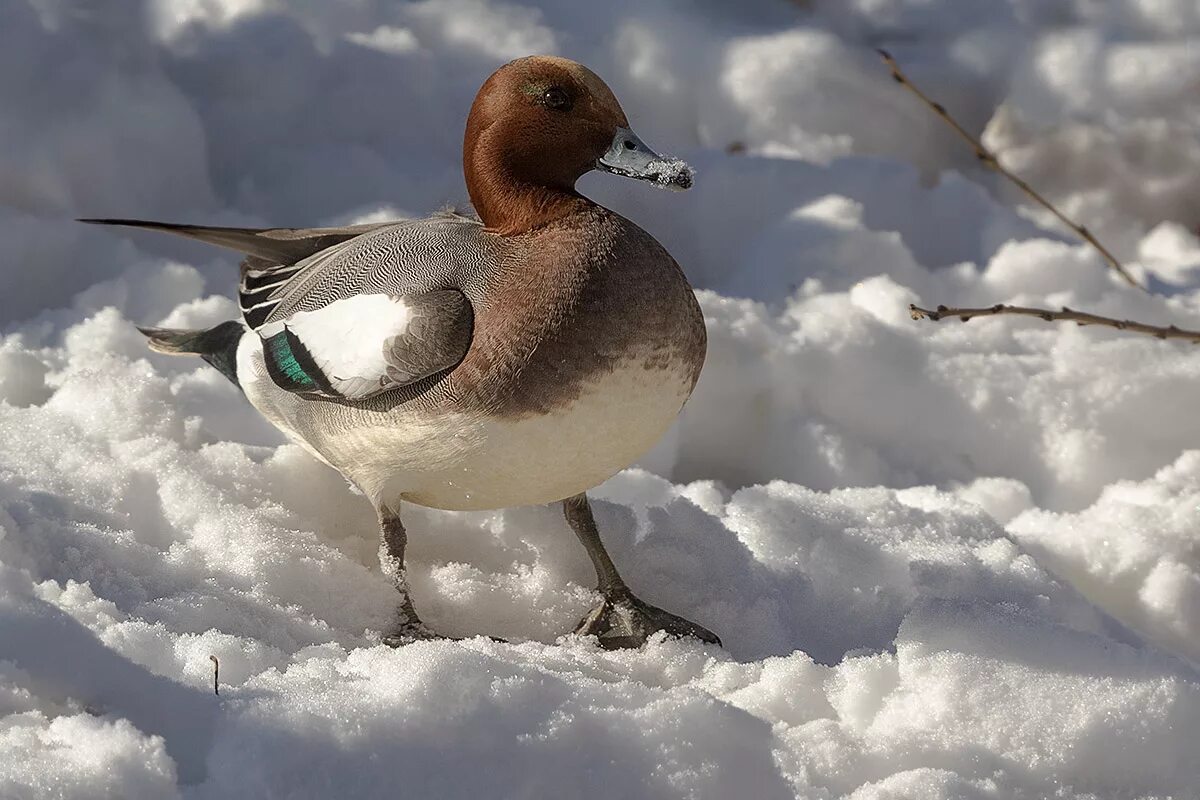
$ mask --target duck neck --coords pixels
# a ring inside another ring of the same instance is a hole
[[[493,146],[486,136],[472,136],[470,131],[464,153],[464,173],[471,202],[488,231],[501,235],[518,235],[546,225],[587,207],[591,203],[574,190],[574,181],[547,179],[532,180],[526,176],[537,171],[535,165],[514,165],[504,154],[503,149]]]

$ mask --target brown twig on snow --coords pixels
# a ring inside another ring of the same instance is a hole
[[[210,655],[209,657],[213,664],[213,680],[214,694],[219,696],[219,659],[214,655]]]
[[[979,308],[958,308],[939,305],[934,311],[910,304],[909,309],[913,320],[928,319],[935,322],[945,318],[957,317],[964,322],[976,317],[1008,314],[1034,317],[1047,321],[1072,321],[1082,326],[1099,325],[1150,335],[1160,339],[1178,339],[1188,341],[1194,344],[1200,343],[1200,332],[1183,329],[1173,325],[1164,327],[1151,325],[1130,320],[1120,320],[1062,307],[1060,311],[1038,308],[1000,304]]]
[[[885,50],[879,48],[877,51],[891,72],[893,79],[911,92],[930,109],[973,149],[976,157],[984,166],[997,172],[1016,186],[1027,196],[1046,209],[1098,252],[1113,270],[1132,286],[1144,289],[1113,254],[1084,226],[1073,221],[1022,179],[1001,165],[996,155],[965,129],[947,110],[943,105],[933,100],[909,80],[891,54]]]

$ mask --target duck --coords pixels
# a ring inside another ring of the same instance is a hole
[[[231,249],[243,255],[237,292],[242,317],[203,330],[139,327],[157,353],[199,356],[237,385],[257,411],[292,441],[335,470],[372,503],[379,519],[381,567],[399,593],[393,622],[380,639],[391,647],[440,637],[420,619],[406,580],[404,504],[466,511],[556,503],[594,565],[599,599],[573,630],[607,648],[636,648],[658,632],[720,645],[710,629],[641,600],[625,582],[603,543],[586,493],[644,455],[672,425],[697,383],[706,355],[706,327],[694,291],[679,265],[655,238],[631,221],[579,194],[575,183],[595,169],[669,189],[690,189],[695,175],[686,162],[653,151],[636,135],[611,88],[587,66],[558,56],[529,56],[508,62],[485,79],[471,106],[464,134],[463,171],[474,214],[443,210],[425,218],[326,228],[228,228],[128,219],[87,218],[83,222],[155,230]]]

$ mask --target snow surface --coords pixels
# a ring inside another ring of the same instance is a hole
[[[905,304],[1047,303],[1200,328],[1200,7],[1192,0],[807,0],[570,3],[227,0],[7,0],[0,8],[0,798],[448,797],[1200,798],[1200,449],[1200,358],[1190,346],[1031,320],[913,323]],[[196,361],[150,355],[133,324],[206,325],[232,317],[233,258],[187,243],[75,225],[72,216],[139,216],[221,224],[309,225],[422,213],[465,198],[458,159],[464,115],[480,81],[501,62],[534,51],[583,60],[610,81],[640,136],[697,166],[696,188],[680,195],[597,174],[580,187],[658,235],[700,287],[712,343],[704,375],[678,426],[649,457],[595,491],[598,518],[616,561],[645,599],[688,615],[723,636],[726,650],[667,640],[619,654],[561,635],[593,601],[588,561],[553,507],[459,514],[410,509],[411,583],[427,621],[449,634],[504,636],[385,649],[375,639],[395,600],[377,565],[373,513],[338,477],[277,436],[217,373]],[[1095,256],[975,163],[970,152],[890,80],[871,49],[881,45],[1017,169],[1106,240],[1156,294],[1124,287]],[[212,696],[210,653],[221,659],[221,695]]]

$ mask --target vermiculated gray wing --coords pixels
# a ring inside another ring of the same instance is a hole
[[[328,248],[296,264],[245,272],[241,294],[246,321],[263,339],[268,368],[276,383],[289,391],[357,400],[406,384],[455,365],[470,345],[473,317],[469,301],[458,288],[464,276],[484,270],[493,258],[479,222],[456,216],[441,216],[382,227]]]
[[[239,298],[247,324],[256,331],[265,324],[286,318],[299,311],[310,311],[356,294],[381,293],[399,296],[437,289],[454,288],[463,275],[484,269],[491,257],[480,223],[465,217],[447,214],[424,219],[400,222],[374,229],[314,254],[296,263],[245,270],[239,290]]]

